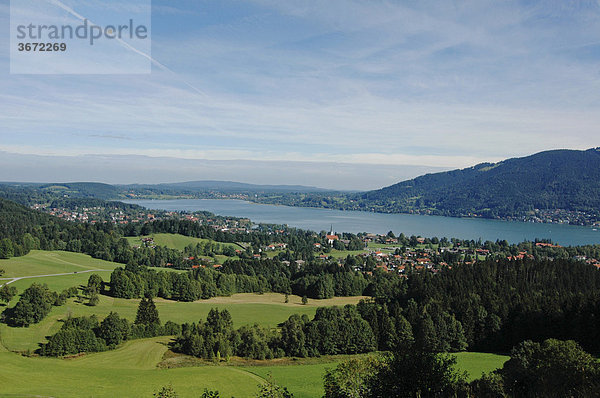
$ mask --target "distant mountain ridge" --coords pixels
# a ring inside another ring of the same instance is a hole
[[[433,214],[456,215],[464,215],[471,214],[494,218],[522,214],[538,209],[560,209],[598,213],[600,209],[600,147],[583,151],[575,150],[550,150],[525,157],[508,159],[497,163],[483,163],[469,168],[425,175],[380,189],[361,194],[357,197],[364,205],[376,207],[376,211],[401,212],[414,211],[421,212],[430,209]]]
[[[168,188],[195,191],[217,190],[227,192],[269,191],[286,192],[322,192],[330,190],[310,186],[296,185],[277,185],[253,184],[229,181],[207,180],[201,180],[197,181],[193,181],[174,183],[146,184],[140,184],[118,185],[120,189],[150,188]]]
[[[391,213],[411,213],[462,217],[467,216],[541,222],[564,222],[583,225],[600,225],[600,147],[586,150],[551,150],[520,158],[512,158],[496,163],[484,163],[464,169],[428,174],[380,189],[366,192],[338,191],[299,185],[263,185],[226,181],[203,180],[175,183],[114,185],[82,182],[51,184],[29,183],[0,183],[0,196],[28,205],[60,200],[80,204],[93,198],[104,200],[118,200],[126,198],[170,199],[174,198],[243,199],[258,203]]]

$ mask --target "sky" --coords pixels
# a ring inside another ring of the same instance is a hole
[[[299,184],[339,189],[373,189],[429,172],[459,168],[560,148],[583,149],[600,146],[600,1],[515,1],[247,0],[243,1],[157,0],[152,1],[151,56],[155,62],[150,74],[10,74],[10,8],[7,0],[0,0],[0,143],[0,181],[96,181],[112,183],[148,183],[215,179],[256,183]],[[61,18],[70,17],[50,0],[40,0]],[[60,0],[75,11],[85,10],[82,0]]]

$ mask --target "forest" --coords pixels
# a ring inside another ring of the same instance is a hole
[[[483,163],[467,168],[428,174],[375,190],[364,192],[320,192],[264,193],[255,197],[249,195],[248,200],[270,204],[390,213],[410,213],[460,217],[475,217],[545,221],[557,222],[551,213],[561,213],[560,220],[579,225],[591,225],[600,220],[600,152],[597,148],[584,151],[570,150],[557,150],[542,152],[526,157],[509,159],[496,163]]]
[[[408,335],[428,351],[439,352],[470,350],[492,352],[506,352],[523,340],[540,341],[549,338],[577,341],[585,350],[600,353],[598,320],[600,316],[600,274],[595,267],[572,261],[546,261],[526,260],[517,262],[503,261],[480,262],[475,265],[458,265],[434,275],[416,272],[405,278],[377,272],[369,282],[368,290],[373,300],[359,303],[357,310],[363,320],[368,322],[380,351],[393,347],[399,335]],[[189,281],[196,280],[200,287],[197,294],[220,272],[209,270],[191,272]],[[329,280],[340,280],[323,268],[317,278],[325,283]],[[309,328],[304,321],[304,326],[298,326],[306,335]],[[296,352],[311,352],[308,347]],[[224,274],[237,278],[241,274]],[[285,275],[280,274],[281,281],[285,281]],[[153,280],[145,276],[139,280]],[[177,286],[195,286],[191,283]],[[111,290],[114,282],[111,278]],[[233,281],[229,286],[236,286]]]
[[[361,198],[391,210],[405,208],[431,208],[450,215],[463,214],[481,214],[488,217],[492,217],[522,214],[537,209],[562,209],[591,212],[598,216],[600,192],[600,152],[596,148],[585,151],[563,150],[548,151],[522,158],[509,159],[498,163],[484,163],[469,168],[425,175],[412,180],[406,181],[378,190],[362,194]]]

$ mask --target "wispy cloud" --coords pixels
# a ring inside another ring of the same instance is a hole
[[[22,153],[55,155],[82,154],[129,154],[190,159],[222,159],[322,161],[458,167],[561,147],[582,149],[599,145],[600,99],[600,44],[589,32],[600,32],[599,3],[470,1],[460,3],[373,1],[296,1],[257,0],[233,6],[230,2],[194,1],[171,2],[155,1],[152,56],[173,72],[157,69],[149,76],[0,76],[0,149]],[[30,142],[44,142],[34,148]],[[8,63],[0,57],[0,65]]]

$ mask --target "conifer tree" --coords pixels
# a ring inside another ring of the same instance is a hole
[[[153,301],[152,298],[142,298],[138,307],[136,317],[135,324],[146,325],[160,324],[159,314]]]

